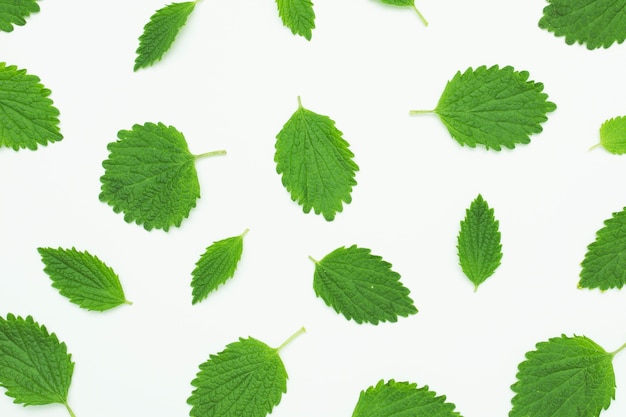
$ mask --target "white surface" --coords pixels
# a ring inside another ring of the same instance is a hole
[[[145,0],[92,2],[42,0],[40,11],[10,34],[0,33],[1,59],[40,77],[61,113],[62,141],[35,151],[0,149],[0,257],[0,314],[31,315],[66,343],[76,364],[69,400],[78,417],[131,416],[187,416],[191,382],[201,363],[241,336],[252,336],[276,347],[303,325],[308,331],[281,352],[289,375],[288,390],[272,417],[350,416],[361,391],[382,379],[409,380],[446,395],[464,417],[507,416],[518,364],[537,342],[563,334],[586,335],[610,351],[626,342],[626,293],[614,290],[603,293],[576,289],[581,260],[604,220],[626,205],[623,182],[626,160],[599,149],[588,151],[597,141],[601,122],[625,113],[624,45],[593,51],[570,45],[537,27],[544,0],[420,1],[416,4],[431,23],[425,28],[412,10],[389,7],[372,0],[316,0],[316,26],[311,43],[294,35],[280,23],[274,0],[201,1],[171,51],[154,67],[133,73],[134,54],[143,25],[165,3]],[[183,132],[193,153],[226,148],[228,155],[198,162],[202,197],[180,229],[147,232],[98,201],[103,159],[118,130],[149,121],[173,125]],[[409,109],[434,108],[447,81],[460,69],[496,64],[529,71],[559,107],[529,145],[498,153],[458,146],[435,116],[408,116]],[[360,168],[352,202],[330,223],[313,214],[305,215],[282,186],[273,161],[275,136],[296,108],[299,94],[305,107],[333,118],[349,143]],[[312,289],[313,266],[307,255],[318,259],[340,245],[365,246],[394,265],[419,309],[419,314],[377,326],[350,323],[316,298]],[[52,289],[36,250],[40,246],[71,247],[92,252],[116,270],[132,304],[103,314],[81,310]],[[467,206],[481,192],[500,221],[504,257],[499,270],[475,292],[457,264],[456,235]],[[199,256],[210,243],[245,230],[244,255],[234,278],[200,304],[191,306],[190,275]],[[20,407],[1,395],[0,416],[67,416],[62,406]],[[617,397],[603,417],[626,414],[626,356],[616,356]]]

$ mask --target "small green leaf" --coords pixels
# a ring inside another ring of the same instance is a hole
[[[311,0],[276,0],[277,5],[280,17],[284,25],[290,29],[294,35],[299,35],[304,37],[310,41],[312,36],[312,31],[315,27],[315,16],[313,8],[313,4]]]
[[[601,125],[600,132],[600,145],[604,147],[608,151],[613,154],[620,155],[626,153],[626,116],[620,116],[622,117],[617,117],[607,120]]]
[[[187,402],[192,406],[190,417],[265,417],[281,400],[282,394],[286,392],[287,373],[279,354],[282,348],[305,331],[303,327],[278,348],[273,348],[254,338],[241,338],[236,342],[230,344],[221,352],[216,355],[210,355],[209,360],[200,365],[200,370],[191,384],[195,388]]]
[[[192,304],[196,304],[206,298],[210,292],[216,290],[218,286],[225,283],[228,279],[232,278],[234,274],[243,251],[243,239],[249,229],[246,229],[241,235],[224,239],[216,242],[209,246],[196,264],[196,267],[192,273]]]
[[[317,296],[322,298],[326,304],[345,316],[348,320],[352,319],[358,323],[368,322],[374,324],[387,321],[396,322],[399,315],[405,317],[418,312],[409,296],[410,291],[400,282],[400,275],[396,272],[391,270],[391,264],[383,260],[380,256],[372,255],[369,249],[360,248],[354,245],[348,248],[341,247],[326,255],[320,262],[311,258],[315,263],[314,281],[313,286]]]
[[[72,302],[88,310],[104,311],[118,306],[122,304],[131,304],[126,299],[118,276],[113,270],[96,257],[86,251],[80,252],[74,248],[68,249],[39,248],[38,250],[45,265],[44,271],[48,274],[53,282],[52,286],[59,290],[60,294],[66,297]]]
[[[131,131],[121,129],[118,133],[119,140],[108,144],[109,158],[102,163],[106,173],[100,178],[102,185],[99,199],[111,205],[116,213],[124,212],[124,221],[134,222],[148,230],[155,228],[167,231],[172,226],[178,227],[196,205],[196,201],[200,196],[200,188],[195,167],[196,160],[203,157],[226,154],[224,150],[198,155],[191,155],[183,134],[171,126],[167,127],[163,124],[147,123],[143,125],[134,125]]]
[[[351,190],[356,183],[354,176],[359,168],[353,160],[354,155],[349,149],[349,145],[342,137],[342,133],[336,128],[333,120],[326,116],[320,115],[304,108],[298,97],[299,107],[277,135],[275,158],[277,173],[282,174],[282,183],[290,193],[292,199],[303,206],[303,211],[308,214],[312,207],[316,214],[322,214],[326,220],[332,221],[337,213],[342,211],[342,202],[351,203]]]
[[[196,1],[173,3],[158,10],[152,15],[149,22],[144,26],[144,30],[139,39],[139,48],[136,50],[137,56],[135,60],[134,71],[147,67],[162,59],[163,55],[168,51],[175,40],[179,32],[185,24],[189,16],[195,8]]]
[[[26,405],[43,405],[57,403],[65,405],[70,415],[74,416],[67,401],[74,365],[64,343],[60,342],[54,333],[48,333],[46,327],[35,322],[31,316],[24,318],[8,314],[6,320],[0,317],[0,385],[6,389],[6,394],[14,399],[14,403]]]
[[[413,8],[424,25],[428,25],[427,21],[422,14],[417,8],[415,5],[414,0],[379,0],[383,3],[396,6],[405,7],[409,7]]]
[[[15,150],[25,148],[36,150],[39,145],[46,145],[51,142],[59,141],[63,138],[59,128],[59,112],[49,97],[50,91],[41,84],[38,76],[27,74],[26,70],[19,70],[14,66],[8,66],[0,61],[0,147],[9,147]]]
[[[412,110],[410,114],[436,113],[448,130],[450,134],[459,144],[474,147],[478,144],[483,145],[488,149],[501,150],[502,146],[512,149],[518,144],[526,144],[530,142],[529,135],[542,132],[541,124],[547,120],[546,114],[555,110],[557,105],[547,100],[548,96],[543,92],[543,84],[528,80],[530,74],[525,71],[518,72],[509,66],[500,69],[497,65],[489,68],[482,66],[476,69],[469,68],[465,73],[458,72],[447,84],[435,110]]]
[[[597,417],[603,409],[607,409],[615,395],[615,379],[612,362],[615,352],[609,353],[590,339],[583,336],[567,337],[563,336],[536,344],[536,350],[526,353],[526,360],[519,365],[518,380],[510,388],[516,393],[512,401],[513,407],[509,414],[510,417]]]
[[[13,31],[14,27],[13,25],[22,26],[26,24],[26,18],[32,13],[39,12],[40,8],[36,0],[0,0],[0,31],[9,32]]]
[[[502,256],[499,227],[499,222],[495,219],[493,211],[480,194],[467,209],[465,219],[461,221],[457,247],[460,264],[464,273],[477,288],[483,282],[492,275],[500,264]]]
[[[621,44],[626,38],[626,0],[548,0],[549,5],[543,9],[543,16],[539,21],[539,27],[554,33],[556,37],[564,36],[566,44],[571,45],[577,42],[585,45],[590,50],[602,47],[607,48],[616,42]]]
[[[386,383],[382,380],[375,386],[369,388],[361,393],[352,417],[381,417],[386,416],[409,417],[417,416],[432,417],[460,417],[459,413],[454,411],[456,405],[446,402],[446,396],[437,396],[435,392],[430,391],[427,385],[418,389],[417,384],[406,382],[397,382],[392,379]]]

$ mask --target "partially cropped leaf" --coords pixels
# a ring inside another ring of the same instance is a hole
[[[134,71],[150,66],[162,59],[163,55],[168,51],[175,40],[179,32],[185,24],[189,16],[195,8],[196,1],[173,3],[158,10],[152,15],[149,22],[144,26],[144,30],[139,39],[139,46],[136,52],[137,56],[135,60]]]
[[[419,17],[425,25],[428,25],[428,23],[424,17],[415,5],[415,4],[414,0],[379,0],[383,3],[391,5],[405,7],[409,7],[413,8],[418,15]]]
[[[106,173],[100,178],[102,185],[99,199],[111,205],[116,213],[123,212],[125,221],[134,222],[148,230],[155,228],[167,231],[172,226],[178,227],[196,205],[196,201],[200,196],[200,188],[195,167],[196,160],[202,157],[222,154],[226,151],[217,151],[199,155],[190,154],[184,135],[173,127],[162,124],[147,123],[143,125],[134,125],[132,130],[119,130],[118,135],[119,140],[108,144],[109,158],[102,163]]]
[[[626,116],[620,116],[622,117],[617,117],[607,120],[601,125],[600,132],[600,145],[604,147],[608,151],[614,154],[620,155],[626,153]]]
[[[585,45],[590,50],[602,47],[607,48],[616,42],[621,44],[626,38],[626,0],[548,0],[549,5],[543,9],[543,16],[539,21],[539,27],[554,33],[557,37],[564,36],[566,44],[571,45],[577,42]]]
[[[582,268],[580,275],[579,287],[586,288],[598,288],[602,290],[613,288],[622,288],[626,282],[626,207],[621,212],[613,213],[612,217],[604,222],[604,227],[597,231],[596,240],[587,247],[587,252],[581,264]]]
[[[342,202],[350,203],[352,187],[356,184],[355,173],[359,168],[353,160],[354,155],[349,149],[349,145],[342,137],[342,133],[335,126],[335,122],[326,116],[320,115],[304,108],[298,98],[299,104],[298,108],[278,134],[275,146],[275,159],[277,172],[282,175],[282,183],[290,193],[292,199],[303,206],[303,210],[306,214],[313,208],[316,214],[322,214],[327,221],[333,220],[337,212],[342,212]]]
[[[305,37],[307,40],[311,40],[312,35],[312,31],[315,27],[315,16],[313,8],[313,4],[311,0],[276,0],[280,18],[285,26],[291,29],[292,33]]]
[[[45,145],[49,143],[59,141],[63,138],[59,128],[59,112],[49,97],[51,92],[40,83],[40,78],[31,74],[27,74],[26,70],[19,70],[14,66],[8,66],[0,61],[0,147],[8,147],[17,150],[24,148],[35,150],[40,145]]]
[[[40,8],[36,0],[0,0],[0,31],[9,32],[13,31],[14,25],[21,26],[26,24],[26,18],[32,13],[39,12]]]
[[[279,354],[280,350],[298,335],[305,331],[303,327],[278,348],[273,348],[254,338],[241,338],[236,342],[229,344],[222,352],[210,356],[209,360],[200,365],[200,370],[191,384],[195,388],[187,402],[192,406],[190,417],[265,417],[281,400],[282,394],[286,392],[287,373]]]
[[[24,318],[8,314],[6,319],[0,317],[0,386],[6,389],[6,395],[15,399],[14,403],[26,405],[43,405],[57,403],[64,404],[72,416],[67,399],[74,366],[65,344],[59,341],[55,333],[48,333],[46,327],[35,322],[31,316]]]
[[[467,209],[465,219],[461,221],[457,247],[460,264],[464,273],[477,288],[483,282],[492,275],[500,264],[502,256],[499,227],[499,222],[495,219],[493,211],[480,194]]]
[[[581,336],[568,337],[564,335],[536,344],[536,350],[527,353],[525,361],[520,364],[516,382],[510,388],[516,393],[512,401],[513,407],[509,414],[510,417],[597,417],[603,409],[607,409],[615,395],[615,379],[612,362],[615,352],[609,353],[587,337]]]
[[[446,402],[446,396],[437,396],[435,392],[430,391],[427,385],[417,389],[417,384],[406,382],[397,382],[392,379],[385,383],[382,379],[377,385],[362,391],[352,417],[380,417],[384,416],[407,417],[425,416],[430,417],[460,417],[459,413],[454,410],[456,405]]]
[[[82,252],[78,251],[74,248],[68,249],[39,248],[38,250],[45,265],[44,271],[48,274],[53,282],[52,286],[59,290],[60,294],[66,297],[72,302],[88,310],[104,311],[118,306],[125,303],[130,304],[126,299],[118,276],[113,270],[99,259],[86,251]]]
[[[518,144],[526,144],[530,142],[529,135],[542,132],[541,124],[547,120],[546,114],[555,110],[557,105],[547,100],[548,96],[543,92],[543,84],[528,80],[530,74],[525,71],[515,71],[510,65],[500,69],[497,65],[489,68],[482,66],[476,69],[470,68],[463,73],[459,71],[447,84],[435,109],[431,111],[415,110],[410,114],[435,112],[449,131],[450,135],[460,144],[472,147],[483,145],[488,149],[501,150],[502,146],[512,149]]]
[[[196,304],[206,298],[210,292],[214,291],[217,287],[233,277],[243,250],[243,238],[248,231],[247,229],[241,235],[227,238],[216,242],[209,246],[196,264],[196,267],[192,273],[192,304]]]
[[[320,261],[313,260],[315,264],[314,281],[313,285],[316,295],[322,298],[326,304],[345,316],[348,320],[352,319],[358,323],[368,322],[375,324],[386,321],[395,322],[399,316],[405,317],[418,312],[412,300],[409,296],[410,291],[400,282],[400,275],[391,269],[392,265],[385,261],[380,256],[372,255],[370,250],[353,245],[349,248],[341,247],[328,254]]]

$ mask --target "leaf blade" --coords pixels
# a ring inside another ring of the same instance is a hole
[[[626,116],[621,116],[606,120],[601,126],[600,131],[600,143],[608,152],[618,155],[626,154]]]
[[[314,6],[311,0],[276,0],[277,7],[279,12],[279,17],[281,18],[283,25],[290,29],[294,35],[299,35],[310,41],[312,37],[312,31],[315,27],[315,15],[313,7]]]
[[[0,0],[0,31],[11,32],[14,30],[14,26],[22,26],[26,24],[26,18],[30,16],[31,13],[35,13],[41,11],[37,0],[22,0],[18,1],[12,0]]]

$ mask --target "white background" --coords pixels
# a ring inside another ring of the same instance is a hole
[[[303,325],[308,330],[280,353],[289,374],[288,390],[272,417],[351,416],[360,391],[382,379],[415,382],[446,396],[464,417],[500,417],[508,415],[517,366],[537,342],[562,335],[586,335],[611,352],[626,341],[626,294],[618,290],[603,292],[577,289],[581,260],[603,222],[626,204],[626,159],[593,147],[603,120],[625,114],[624,44],[594,51],[568,44],[536,26],[546,3],[542,0],[417,1],[417,5],[431,24],[426,28],[411,9],[389,7],[373,0],[315,0],[316,26],[311,43],[283,28],[273,0],[201,1],[162,63],[133,73],[137,40],[150,16],[167,3],[147,0],[40,1],[41,11],[11,33],[0,33],[0,60],[39,76],[60,111],[62,141],[34,151],[0,149],[0,314],[31,315],[66,343],[76,365],[68,400],[78,417],[131,416],[175,417],[189,415],[187,401],[198,365],[239,337],[252,336],[276,347]],[[116,140],[117,131],[150,121],[173,125],[185,134],[192,154],[225,148],[229,155],[198,161],[202,197],[182,226],[167,233],[128,224],[98,197],[107,144]],[[460,69],[495,64],[528,71],[558,107],[530,144],[499,152],[458,146],[435,115],[409,116],[409,109],[433,109],[448,80]],[[297,95],[308,109],[334,118],[360,165],[352,202],[331,222],[302,211],[282,186],[273,161],[275,137],[297,106]],[[314,266],[307,256],[319,259],[339,246],[354,244],[368,248],[392,264],[410,291],[420,313],[391,323],[359,325],[337,314],[314,295],[312,285]],[[97,255],[118,273],[127,296],[134,304],[103,313],[83,311],[53,290],[36,249],[47,246],[82,249]],[[481,192],[500,221],[504,257],[498,271],[476,291],[458,267],[456,236],[467,206]],[[191,306],[190,274],[198,258],[213,241],[240,234],[247,227],[243,256],[234,278],[198,305]],[[63,406],[21,407],[0,395],[0,416],[67,416]],[[626,414],[626,356],[615,357],[616,398],[604,417]]]

